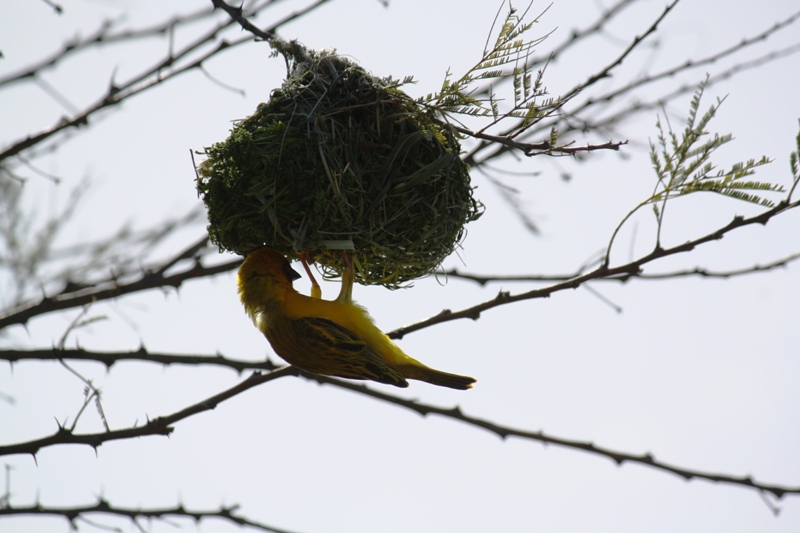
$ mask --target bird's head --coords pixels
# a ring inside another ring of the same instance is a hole
[[[283,301],[286,294],[293,291],[292,282],[301,276],[291,267],[287,259],[277,251],[267,248],[263,248],[249,254],[239,269],[237,278],[238,292],[248,314],[252,316],[267,309],[270,305],[280,305]]]

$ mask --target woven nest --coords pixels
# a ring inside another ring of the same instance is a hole
[[[293,60],[291,73],[280,88],[273,91],[269,102],[260,104],[253,115],[234,124],[228,139],[205,149],[206,158],[198,167],[197,188],[208,210],[210,238],[222,249],[243,255],[265,245],[288,255],[307,250],[322,268],[324,277],[340,275],[343,261],[337,248],[349,248],[358,282],[396,288],[409,281],[432,273],[463,239],[465,224],[480,217],[483,207],[473,196],[468,167],[460,158],[457,137],[398,88],[398,81],[376,78],[351,61],[328,51],[309,51],[292,42],[288,51],[280,51]]]

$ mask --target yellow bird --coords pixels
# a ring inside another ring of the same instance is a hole
[[[414,379],[440,386],[463,390],[471,388],[476,380],[470,377],[443,372],[431,368],[408,356],[382,332],[377,328],[365,308],[352,301],[353,269],[346,256],[341,291],[335,301],[321,300],[318,290],[312,292],[313,297],[302,295],[293,288],[292,282],[300,277],[283,255],[269,248],[262,248],[248,255],[238,272],[238,291],[246,312],[260,331],[264,334],[278,355],[294,366],[312,373],[355,379],[371,380],[400,387],[408,387],[407,379]]]

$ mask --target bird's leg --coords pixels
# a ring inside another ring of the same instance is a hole
[[[311,290],[311,298],[321,299],[321,288],[317,281],[312,273],[308,264],[311,260],[308,251],[304,251],[299,254],[299,258],[307,274],[310,279],[312,285]]]
[[[341,289],[336,301],[340,303],[351,302],[352,300],[352,291],[354,279],[354,273],[352,264],[346,252],[342,249],[341,254],[343,263],[345,267],[342,276],[342,282]]]

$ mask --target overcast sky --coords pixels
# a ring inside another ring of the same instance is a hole
[[[450,420],[428,417],[304,379],[285,378],[246,392],[212,410],[178,423],[173,435],[107,443],[95,451],[86,446],[54,446],[32,457],[9,456],[12,506],[93,504],[100,495],[119,506],[166,507],[181,503],[194,511],[236,504],[247,518],[298,532],[559,531],[739,532],[800,530],[800,496],[784,497],[777,518],[756,491],[670,474],[569,449],[494,435]],[[636,454],[647,453],[676,466],[799,487],[800,477],[800,265],[725,280],[686,278],[658,281],[606,282],[484,312],[479,321],[455,321],[421,331],[397,341],[407,353],[433,367],[478,378],[473,391],[452,391],[414,381],[405,391],[375,384],[374,388],[514,427]],[[127,221],[140,229],[198,206],[189,151],[226,138],[232,120],[249,116],[286,74],[283,59],[269,57],[268,45],[254,43],[214,57],[205,67],[213,78],[244,92],[243,96],[194,71],[124,103],[34,165],[64,179],[60,186],[27,170],[26,203],[42,219],[63,209],[74,186],[87,178],[92,186],[79,211],[60,236],[60,246],[107,236]],[[443,266],[481,274],[560,274],[573,272],[606,246],[615,227],[655,186],[645,144],[657,135],[655,111],[623,126],[624,156],[596,152],[582,161],[508,158],[494,164],[518,174],[502,176],[542,231],[537,237],[526,230],[493,185],[478,171],[472,177],[487,214],[469,227],[462,249]],[[419,82],[406,90],[417,97],[437,89],[448,67],[459,75],[477,61],[500,3],[485,1],[416,1],[335,0],[280,31],[314,48],[335,48],[381,77],[413,75]],[[68,345],[95,350],[148,350],[257,360],[274,354],[243,312],[231,273],[187,284],[178,291],[151,291],[92,306],[88,315],[108,317],[71,335]],[[767,154],[775,162],[757,171],[759,179],[789,185],[789,163],[800,116],[800,55],[796,53],[708,88],[701,110],[728,96],[709,129],[736,137],[714,160],[722,167]],[[59,117],[102,97],[112,75],[123,81],[165,54],[167,40],[155,37],[127,47],[108,46],[77,56],[43,77],[69,101],[65,105],[31,82],[0,89],[0,146],[56,123]],[[723,50],[798,12],[796,1],[683,0],[661,25],[657,47],[644,47],[597,94],[639,75]],[[112,428],[123,428],[191,405],[244,379],[231,370],[120,362],[107,372],[101,364],[73,364],[103,392],[103,409]],[[105,19],[125,16],[125,27],[141,28],[166,18],[165,2],[126,0],[64,1],[61,17],[41,1],[0,4],[0,77],[58,49],[70,35],[91,33]],[[0,401],[0,444],[46,436],[80,409],[84,384],[55,362],[0,365],[0,391],[14,402]],[[458,310],[492,298],[502,289],[518,294],[539,285],[497,282],[483,287],[463,280],[427,278],[400,292],[356,286],[354,294],[386,331],[432,316],[444,309]],[[699,267],[724,271],[764,264],[800,251],[800,212],[792,212],[647,268],[652,273]],[[544,80],[553,95],[562,94],[610,61],[663,11],[664,2],[641,1],[607,31],[549,67]],[[680,244],[763,208],[721,197],[698,195],[671,203],[662,236],[664,245]],[[555,0],[530,37],[554,33],[536,49],[543,55],[595,20],[604,2]],[[643,95],[659,94],[800,41],[797,23],[740,55],[646,89]],[[79,310],[39,317],[0,338],[2,347],[49,347],[56,343]],[[645,212],[622,228],[613,257],[617,263],[649,253],[655,240],[651,213]],[[4,533],[68,531],[64,518],[23,517],[1,521]],[[153,258],[166,257],[199,238],[205,225],[202,220],[153,252]],[[83,433],[102,430],[100,418],[89,408],[77,427]],[[199,524],[202,532],[238,531],[233,524],[214,519]],[[689,95],[669,105],[670,121],[688,112]],[[182,14],[207,5],[199,0],[167,3]],[[96,522],[135,531],[128,521],[94,516]],[[153,521],[151,531],[174,531],[174,525]],[[324,284],[324,296],[334,297],[339,284]],[[277,15],[304,5],[287,1]],[[256,21],[264,27],[274,18],[268,12]],[[542,12],[549,4],[536,1],[531,12]],[[81,522],[80,531],[102,530]],[[174,520],[191,531],[193,522]]]

